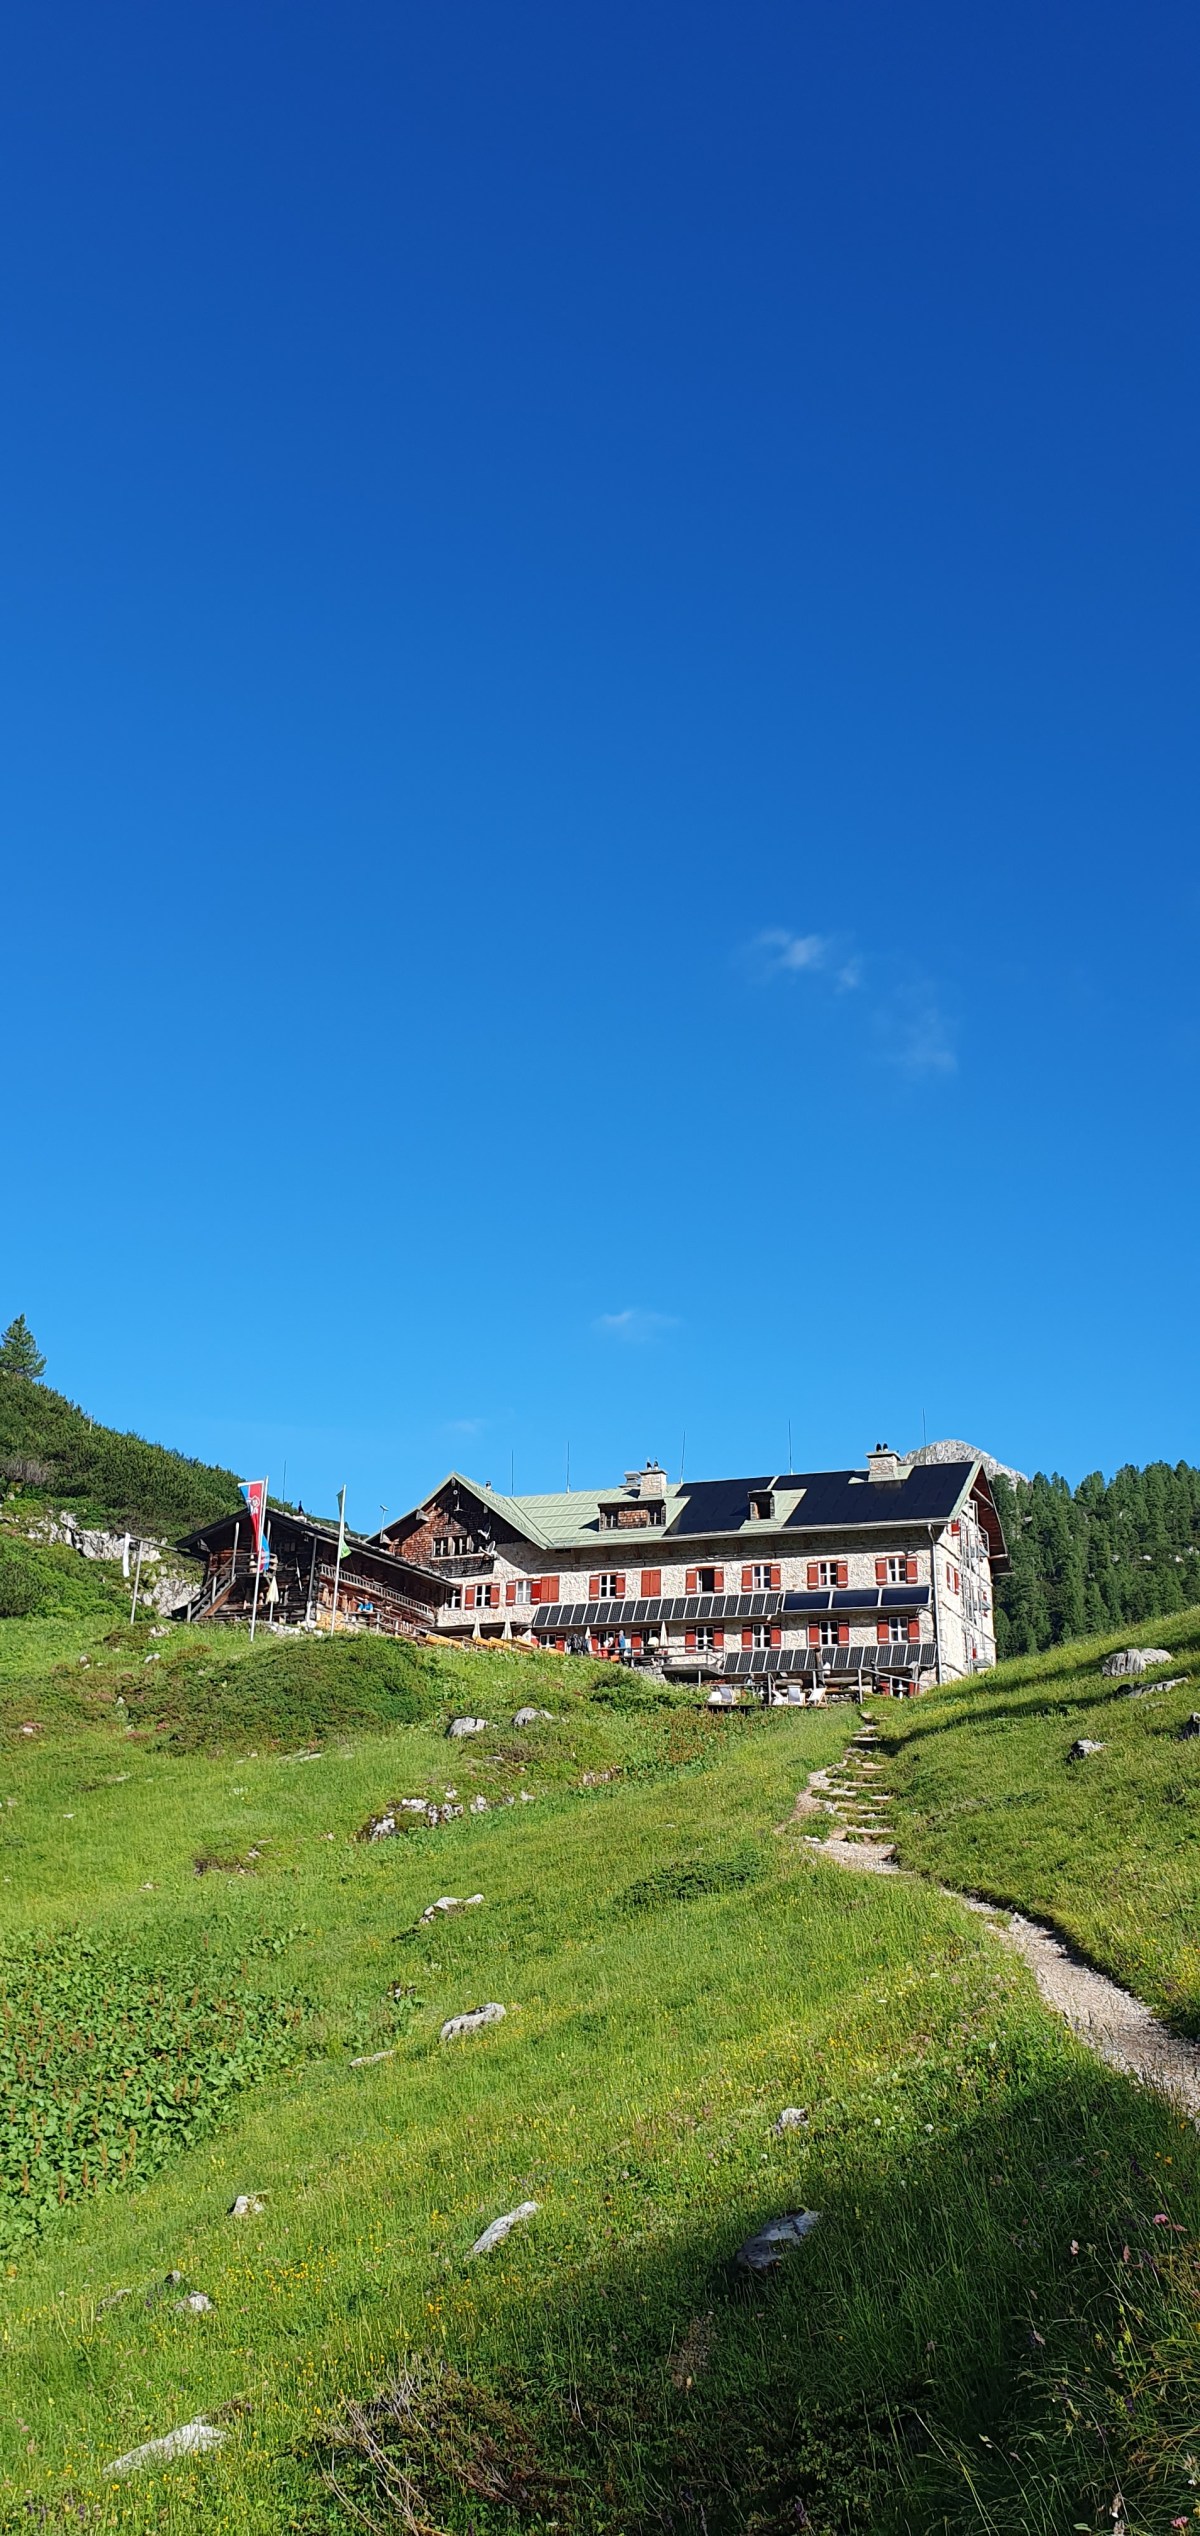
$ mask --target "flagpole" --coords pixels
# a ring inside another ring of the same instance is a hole
[[[254,1641],[259,1597],[262,1563],[262,1549],[266,1516],[268,1481],[264,1478],[262,1490],[262,1504],[260,1520],[257,1530],[255,1575],[250,1630],[250,1642]]]
[[[346,1488],[344,1484],[338,1495],[339,1513],[339,1526],[335,1552],[333,1578],[333,1597],[331,1621],[331,1635],[335,1633],[337,1620],[341,1561],[344,1554],[345,1532],[345,1504]]]

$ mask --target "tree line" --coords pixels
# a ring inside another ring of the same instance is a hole
[[[1200,1467],[1157,1462],[1141,1468],[1127,1464],[1109,1480],[1096,1471],[1072,1490],[1063,1477],[1040,1475],[1014,1486],[998,1476],[992,1484],[1012,1561],[1011,1572],[995,1580],[998,1655],[1031,1654],[1078,1635],[1100,1633],[1170,1613],[1200,1600]]]

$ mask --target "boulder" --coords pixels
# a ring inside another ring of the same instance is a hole
[[[452,1720],[448,1728],[448,1736],[452,1739],[460,1739],[486,1731],[488,1721],[482,1718],[472,1717],[460,1717]]]
[[[807,2211],[786,2214],[770,2222],[740,2247],[733,2258],[735,2269],[750,2276],[763,2276],[775,2270],[789,2253],[797,2247],[818,2224],[820,2213]]]
[[[214,2302],[204,2292],[192,2291],[174,2302],[177,2311],[197,2314],[213,2313]]]
[[[440,2039],[444,2042],[474,2033],[502,2020],[507,2013],[503,2004],[492,2002],[447,2020],[442,2026]]]
[[[798,2108],[785,2108],[780,2114],[772,2127],[774,2136],[782,2137],[790,2130],[807,2125],[809,2118],[807,2110]]]
[[[481,1892],[471,1896],[460,1899],[456,1897],[442,1897],[427,1907],[420,1916],[417,1926],[424,1925],[432,1921],[440,1914],[446,1914],[482,1904],[484,1899]]]
[[[358,2068],[374,2065],[395,2056],[395,2047],[388,2047],[372,2053],[353,2057],[348,2065],[352,2068]]]
[[[201,2416],[168,2433],[151,2440],[110,2462],[104,2469],[105,2475],[120,2476],[154,2465],[171,2462],[177,2457],[207,2452],[223,2445],[228,2437],[227,2432],[210,2424]]]
[[[514,2227],[537,2213],[540,2206],[534,2201],[526,2201],[509,2213],[501,2215],[486,2228],[469,2250],[472,2256],[489,2253],[497,2246],[504,2242]]]
[[[514,1728],[523,1728],[539,1721],[553,1722],[552,1713],[535,1706],[525,1706],[518,1710],[513,1719]]]
[[[1171,1660],[1169,1651],[1163,1649],[1130,1647],[1115,1652],[1104,1660],[1101,1667],[1102,1674],[1112,1679],[1142,1673]]]
[[[1193,1711],[1178,1729],[1179,1739],[1189,1739],[1200,1736],[1200,1711]]]
[[[262,2215],[266,2206],[264,2194],[258,2192],[251,2192],[237,2196],[228,2213],[231,2217],[238,2218]]]
[[[1101,1752],[1106,1748],[1103,1743],[1092,1739],[1083,1738],[1077,1740],[1071,1747],[1067,1755],[1068,1761],[1075,1762],[1086,1759]]]

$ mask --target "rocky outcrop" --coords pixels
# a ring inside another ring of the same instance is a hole
[[[81,1524],[68,1509],[60,1509],[59,1513],[39,1516],[24,1527],[24,1537],[32,1542],[68,1546],[85,1559],[117,1564],[132,1579],[137,1560],[138,1536]],[[142,1561],[138,1603],[163,1615],[175,1615],[200,1593],[203,1580],[199,1569],[185,1566],[165,1541],[142,1537],[140,1546]]]

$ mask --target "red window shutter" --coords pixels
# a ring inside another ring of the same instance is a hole
[[[753,1642],[753,1634],[751,1629],[747,1627],[742,1629],[742,1646],[744,1650],[751,1650]]]
[[[514,1604],[516,1600],[516,1586],[515,1581],[506,1581],[505,1592],[506,1603],[510,1605]]]
[[[752,1590],[752,1568],[744,1565],[741,1572],[741,1591],[746,1594]]]
[[[778,1626],[773,1626],[771,1632],[771,1644],[773,1648],[778,1648],[781,1644],[781,1630]]]
[[[626,1595],[626,1579],[623,1573],[616,1576],[616,1600],[623,1600]]]
[[[915,1584],[918,1580],[918,1563],[916,1557],[907,1557],[906,1562],[906,1583]]]
[[[845,1588],[848,1583],[848,1562],[840,1559],[837,1564],[837,1580],[839,1588]]]
[[[818,1624],[810,1623],[808,1627],[808,1642],[811,1647],[817,1647],[820,1643],[820,1633]],[[776,1634],[773,1629],[772,1634],[772,1641],[774,1644]]]
[[[634,1652],[640,1654],[643,1650],[643,1636],[641,1632],[636,1631],[632,1633],[632,1647]]]
[[[589,1598],[598,1598],[599,1594],[599,1576],[592,1576],[589,1580]]]
[[[957,1519],[952,1521],[949,1528],[952,1536],[957,1540],[960,1536],[960,1523]]]
[[[685,1648],[689,1651],[695,1651],[696,1641],[696,1634],[694,1628],[685,1632]]]
[[[850,1638],[849,1623],[841,1622],[838,1628],[838,1638],[839,1644],[848,1645]]]
[[[773,1563],[770,1569],[770,1581],[772,1590],[779,1590],[781,1586],[781,1566],[777,1563]]]
[[[714,1570],[713,1591],[719,1593],[724,1591],[724,1569],[719,1567]]]
[[[908,1620],[908,1639],[913,1642],[918,1642],[920,1637],[920,1623],[918,1618],[913,1617]]]
[[[560,1636],[555,1639],[556,1651],[561,1654],[566,1652],[566,1641],[564,1636]]]
[[[877,1586],[884,1586],[887,1581],[887,1562],[885,1557],[877,1557],[875,1561],[875,1578]]]
[[[819,1573],[817,1561],[809,1561],[807,1569],[807,1582],[809,1589],[817,1588],[819,1582]]]
[[[642,1597],[646,1599],[661,1598],[661,1570],[642,1570],[641,1587]]]
[[[723,1650],[724,1646],[724,1631],[717,1628],[714,1632],[714,1649],[719,1650]]]
[[[877,1641],[882,1644],[888,1642],[890,1634],[888,1624],[880,1620],[877,1624]]]
[[[697,1592],[697,1571],[689,1568],[686,1572],[685,1590],[689,1595]]]

